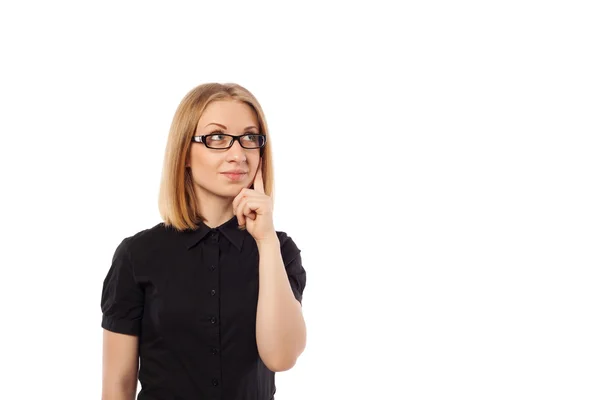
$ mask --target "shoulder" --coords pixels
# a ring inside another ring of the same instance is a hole
[[[289,234],[285,231],[276,231],[276,233],[280,243],[281,248],[294,248],[299,251],[297,246],[295,242]]]
[[[302,295],[306,282],[306,271],[304,267],[300,249],[288,233],[284,231],[276,231],[280,244],[282,258],[292,289],[297,300],[302,302]]]
[[[286,264],[299,257],[301,251],[297,244],[287,232],[283,231],[276,231],[277,236],[279,240],[282,255]]]
[[[120,243],[119,248],[122,248],[132,255],[147,254],[155,249],[164,248],[164,245],[173,242],[177,241],[177,232],[175,229],[165,226],[165,224],[161,222],[151,227],[142,229],[125,236]]]
[[[291,239],[287,233],[288,232],[282,231],[276,231],[277,236],[278,238],[281,242],[287,240],[291,240]]]
[[[292,237],[285,231],[276,231],[277,236],[279,240],[282,244],[285,242],[293,242]]]

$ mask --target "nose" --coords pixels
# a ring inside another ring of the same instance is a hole
[[[228,153],[228,161],[233,161],[244,162],[246,161],[246,157],[245,150],[238,141],[234,141],[233,145],[229,148]]]

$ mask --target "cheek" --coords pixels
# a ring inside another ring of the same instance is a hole
[[[252,167],[251,167],[253,172],[256,172],[258,168],[260,159],[260,154],[258,153],[254,154],[249,154],[247,157],[247,159],[249,163]]]
[[[190,155],[190,163],[193,169],[197,172],[208,172],[211,168],[216,169],[214,165],[216,165],[217,161],[213,159],[212,154],[207,154],[204,149],[197,148],[191,150]]]
[[[197,184],[203,185],[211,185],[217,178],[216,176],[218,161],[213,159],[210,155],[202,154],[202,152],[197,151],[195,152],[191,152],[190,157],[191,172],[193,179]]]

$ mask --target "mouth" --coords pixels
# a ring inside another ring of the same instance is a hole
[[[228,179],[232,181],[238,181],[242,180],[246,177],[247,173],[240,172],[240,173],[234,172],[236,173],[220,173],[223,175]]]

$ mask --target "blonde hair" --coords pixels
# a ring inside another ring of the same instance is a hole
[[[235,100],[243,102],[250,106],[255,112],[259,123],[260,132],[267,136],[266,144],[262,149],[262,169],[265,193],[272,196],[273,188],[273,170],[272,163],[271,142],[265,117],[258,100],[246,89],[238,84],[230,83],[223,84],[215,83],[207,83],[198,86],[187,93],[180,103],[173,117],[166,146],[159,193],[159,211],[165,225],[180,231],[188,229],[196,229],[202,219],[198,207],[198,200],[195,194],[191,172],[185,165],[199,119],[210,102],[221,100]]]

